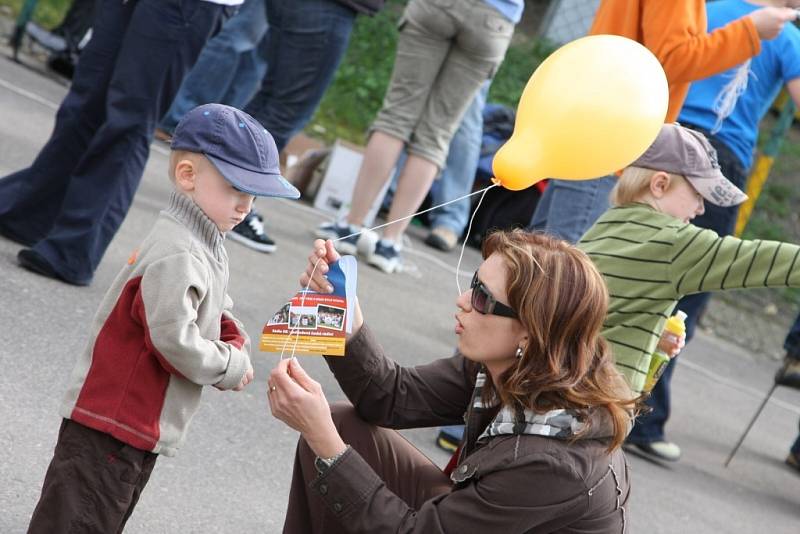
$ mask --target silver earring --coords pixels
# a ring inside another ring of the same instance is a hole
[[[517,359],[521,359],[523,355],[524,352],[522,347],[518,347],[515,353],[516,360]]]

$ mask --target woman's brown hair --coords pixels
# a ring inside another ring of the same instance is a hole
[[[516,230],[492,233],[484,240],[482,254],[485,259],[495,252],[504,258],[508,275],[507,295],[511,306],[528,333],[528,343],[520,360],[499,377],[497,392],[491,380],[487,380],[484,395],[496,395],[504,405],[542,412],[559,408],[572,409],[585,416],[591,408],[601,407],[607,409],[613,424],[613,435],[609,450],[620,447],[627,434],[636,403],[632,393],[615,367],[610,347],[600,334],[607,313],[608,293],[602,276],[586,254],[566,242],[543,234]]]

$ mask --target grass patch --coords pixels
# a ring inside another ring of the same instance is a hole
[[[33,14],[33,20],[44,27],[49,29],[54,27],[60,23],[69,6],[73,0],[40,0],[35,7]],[[0,6],[7,6],[11,8],[14,17],[17,17],[25,0],[0,0]]]
[[[792,241],[793,237],[779,223],[779,219],[788,216],[791,210],[790,204],[793,196],[791,188],[786,185],[768,180],[758,198],[755,206],[742,237],[746,239],[759,239],[783,241]]]

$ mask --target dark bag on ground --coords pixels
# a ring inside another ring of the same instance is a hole
[[[494,230],[504,230],[526,227],[529,223],[545,185],[541,182],[524,190],[518,191],[511,191],[502,187],[496,187],[487,191],[473,222],[468,244],[479,248],[484,237]],[[480,158],[473,190],[479,190],[491,184],[492,173],[492,161],[497,151],[511,136],[514,127],[515,111],[510,107],[494,104],[487,104],[483,112],[484,124]],[[474,212],[482,195],[472,197],[471,217]]]

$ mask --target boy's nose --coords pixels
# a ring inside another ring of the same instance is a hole
[[[252,206],[254,200],[252,196],[249,195],[245,198],[241,198],[238,206],[238,210],[243,213],[250,213]]]

